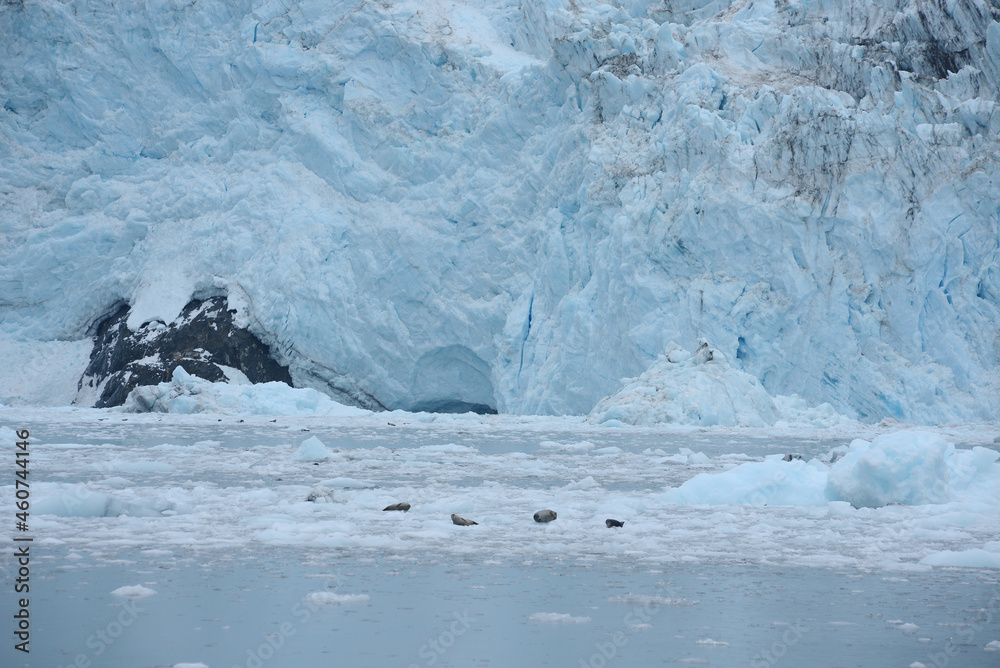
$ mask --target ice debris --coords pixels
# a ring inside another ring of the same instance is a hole
[[[968,450],[958,450],[939,435],[916,430],[881,435],[870,442],[858,439],[831,465],[819,459],[784,461],[780,455],[768,456],[763,462],[749,462],[720,473],[702,473],[665,492],[665,499],[671,502],[696,504],[820,506],[835,502],[847,502],[855,508],[876,508],[894,504],[909,505],[938,504],[965,499],[1000,502],[1000,467],[996,463],[1000,453],[978,446]]]
[[[149,386],[141,386],[131,391],[124,403],[124,410],[137,413],[154,412],[186,414],[207,413],[234,415],[314,415],[339,416],[370,415],[371,411],[338,403],[316,390],[309,388],[293,388],[282,382],[271,382],[256,384],[232,384],[221,382],[214,383],[193,376],[179,366],[173,372],[171,381]]]

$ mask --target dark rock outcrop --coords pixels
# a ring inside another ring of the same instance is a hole
[[[212,382],[226,381],[226,376],[220,365],[240,370],[253,383],[280,381],[292,386],[292,380],[287,368],[274,361],[267,346],[248,330],[236,326],[233,321],[234,310],[230,310],[225,296],[191,301],[176,320],[168,325],[158,321],[147,323],[134,332],[126,325],[130,310],[128,306],[124,306],[97,326],[94,347],[89,364],[78,385],[83,397],[85,386],[100,394],[92,405],[98,408],[122,405],[131,390],[139,386],[153,385],[170,380],[176,366],[182,366],[190,374]]]

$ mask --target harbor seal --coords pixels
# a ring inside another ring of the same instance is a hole
[[[624,526],[624,522],[608,518],[605,523],[608,528],[612,528],[617,527],[619,528]]]
[[[411,508],[410,503],[400,502],[398,503],[392,504],[384,508],[383,511],[407,511]]]
[[[785,455],[782,459],[783,461],[788,462],[795,460],[802,460],[805,458],[800,454],[789,453]]]
[[[452,520],[455,525],[464,526],[478,525],[478,523],[474,521],[466,519],[461,517],[456,514],[452,514],[451,517]]]
[[[545,523],[553,521],[557,518],[556,512],[548,509],[544,509],[534,513],[533,517],[536,522]]]

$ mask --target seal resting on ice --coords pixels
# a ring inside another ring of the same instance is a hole
[[[608,518],[605,523],[608,528],[619,527],[624,527],[624,522]]]
[[[400,502],[398,503],[392,504],[384,508],[383,511],[407,511],[411,508],[410,503]]]
[[[556,512],[548,509],[544,509],[534,513],[533,517],[536,522],[542,522],[540,523],[551,522],[557,518]]]
[[[456,514],[452,514],[451,517],[452,520],[455,525],[464,526],[478,525],[478,523],[474,521],[466,519],[461,517]]]

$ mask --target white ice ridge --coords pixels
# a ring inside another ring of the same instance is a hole
[[[702,336],[773,395],[796,395],[853,417],[932,423],[1000,417],[997,328],[1000,317],[1000,104],[1000,14],[989,0],[761,1],[436,0],[383,3],[248,0],[238,3],[97,3],[82,12],[56,0],[7,4],[0,14],[0,334],[0,349],[63,355],[42,374],[0,374],[0,402],[44,403],[43,386],[69,387],[78,377],[79,345],[94,322],[124,301],[132,305],[132,326],[155,317],[169,323],[191,297],[228,293],[242,320],[287,362],[298,385],[371,396],[390,409],[484,407],[512,413],[586,414],[624,378],[644,372],[672,340],[691,350]]]

